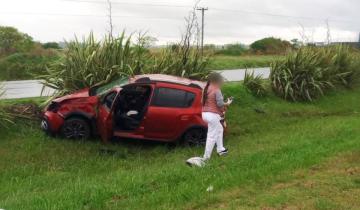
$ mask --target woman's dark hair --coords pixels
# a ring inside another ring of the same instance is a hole
[[[208,96],[208,89],[211,83],[220,83],[224,81],[223,77],[218,73],[215,72],[211,73],[208,77],[207,83],[203,91],[202,100],[202,105],[204,106],[206,103]]]

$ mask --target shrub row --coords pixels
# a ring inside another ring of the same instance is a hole
[[[46,73],[40,76],[46,86],[53,88],[61,95],[87,87],[107,83],[125,75],[130,75],[156,73],[160,73],[200,79],[205,77],[209,71],[205,68],[208,62],[208,58],[203,58],[198,48],[190,46],[186,43],[170,46],[164,49],[156,56],[152,55],[144,42],[145,37],[139,37],[135,44],[131,42],[131,37],[125,37],[124,33],[118,37],[107,36],[101,41],[96,41],[92,33],[88,38],[81,41],[77,40],[69,42],[61,58],[49,66]]]
[[[338,87],[352,87],[359,77],[360,67],[358,54],[352,51],[348,46],[339,45],[320,48],[312,47],[304,47],[287,55],[285,60],[278,60],[272,63],[270,79],[273,91],[279,96],[287,100],[296,101],[311,101],[323,95],[329,90]]]

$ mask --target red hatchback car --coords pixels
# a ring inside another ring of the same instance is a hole
[[[165,75],[142,75],[129,78],[121,79],[105,85],[81,90],[75,93],[53,100],[51,104],[46,108],[41,126],[44,131],[50,134],[59,134],[65,138],[73,139],[84,138],[88,138],[93,135],[100,135],[104,142],[114,137],[143,139],[170,142],[182,140],[192,144],[201,144],[205,142],[206,138],[206,125],[203,121],[201,115],[202,108],[201,101],[202,90],[204,83],[198,81]]]

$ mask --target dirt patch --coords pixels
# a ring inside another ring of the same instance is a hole
[[[112,195],[111,202],[116,202],[127,199],[127,197],[126,196],[118,195],[114,195],[113,197]]]
[[[36,120],[40,119],[42,115],[42,111],[40,107],[36,104],[29,103],[27,104],[19,104],[8,106],[5,107],[5,111],[7,112],[15,118],[20,118],[32,120]]]

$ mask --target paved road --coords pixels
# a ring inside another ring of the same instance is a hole
[[[39,80],[27,80],[25,81],[14,81],[4,82],[5,95],[1,98],[4,99],[29,98],[34,97],[44,96],[48,96],[52,94],[53,90],[46,87],[42,93],[43,87]],[[228,81],[241,81],[244,79],[245,71],[244,69],[238,69],[236,70],[223,70],[219,71],[224,77]],[[270,73],[270,68],[258,68],[254,69],[248,69],[255,72],[255,75],[263,75],[264,78],[268,78]]]
[[[227,81],[233,82],[238,81],[242,81],[244,78],[246,69],[238,69],[236,70],[223,70],[219,71]],[[262,75],[264,79],[265,79],[269,78],[270,72],[270,68],[256,68],[252,69],[249,69],[249,71],[253,71],[256,76],[258,75]]]
[[[43,96],[48,96],[52,94],[54,90],[47,88],[45,88],[43,92],[43,85],[37,80],[26,80],[24,81],[13,81],[3,82],[4,90],[5,88],[5,93],[3,97],[2,98],[8,99],[25,98],[38,97],[42,95]]]

